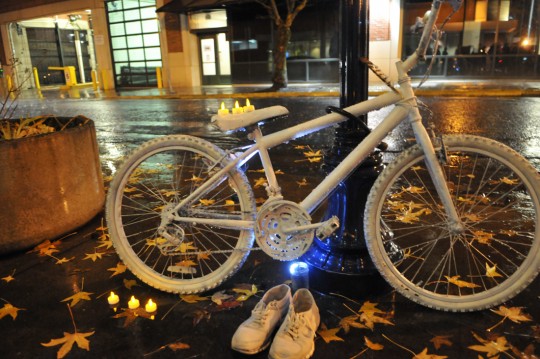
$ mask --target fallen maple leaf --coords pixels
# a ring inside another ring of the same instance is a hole
[[[97,259],[101,259],[103,254],[98,252],[96,252],[92,254],[86,254],[85,252],[86,257],[82,260],[87,260],[91,259],[94,263]]]
[[[188,303],[196,303],[200,301],[204,301],[208,300],[208,297],[202,297],[198,295],[192,294],[190,295],[182,295],[180,296],[181,300],[182,300]]]
[[[519,324],[524,321],[532,321],[532,317],[529,315],[522,312],[523,307],[512,307],[508,308],[502,305],[496,310],[490,310],[493,312],[503,317],[504,318],[493,326],[487,329],[487,331],[490,331],[496,327],[504,322],[507,318],[514,322]]]
[[[14,280],[15,279],[12,275],[8,275],[8,276],[1,278],[1,279],[7,283],[8,283]]]
[[[495,263],[492,268],[486,262],[486,276],[489,277],[493,278],[496,277],[502,277],[502,275],[501,274],[497,272],[497,266]]]
[[[153,319],[153,314],[147,312],[144,308],[140,307],[139,308],[133,309],[123,309],[123,312],[120,313],[113,316],[113,318],[125,318],[124,322],[123,327],[126,328],[132,324],[133,324],[135,320],[139,317],[141,317],[149,319]]]
[[[120,274],[125,272],[127,268],[122,262],[119,262],[116,267],[107,269],[108,271],[112,271],[114,273],[110,276],[112,277]]]
[[[480,286],[473,283],[464,281],[459,279],[460,276],[458,275],[455,276],[449,277],[450,276],[445,276],[445,277],[449,283],[453,284],[461,288],[475,288]]]
[[[56,259],[58,260],[54,263],[57,264],[63,264],[68,262],[74,259],[76,257],[72,257],[68,259],[64,257],[61,259]]]
[[[451,346],[454,344],[448,339],[452,337],[450,336],[435,336],[429,341],[432,342],[436,350],[437,349],[438,350],[443,345]]]
[[[317,334],[321,336],[321,337],[326,343],[330,343],[332,341],[344,341],[344,340],[336,335],[337,332],[341,330],[341,326],[336,328],[328,329],[322,329],[317,331]]]
[[[493,341],[486,340],[480,337],[480,336],[473,332],[473,336],[483,345],[473,345],[468,347],[469,349],[480,352],[484,352],[488,357],[492,357],[502,352],[505,352],[511,348],[507,346],[507,341],[504,336],[498,337]]]
[[[72,301],[69,305],[70,307],[74,307],[78,302],[82,300],[86,300],[90,301],[91,300],[90,296],[92,293],[81,291],[73,295],[62,300],[60,301],[63,302]]]
[[[382,314],[388,315],[389,314],[377,308],[376,309],[377,303],[371,303],[373,302],[366,301],[359,310],[360,314],[360,321],[367,327],[372,330],[374,329],[374,324],[377,323],[389,325],[395,325],[384,317],[377,315]]]
[[[174,351],[188,349],[190,348],[190,345],[185,343],[179,342],[174,342],[176,343],[172,343],[167,346],[170,349]]]
[[[221,305],[223,302],[224,301],[231,299],[233,296],[229,294],[226,294],[225,290],[221,290],[223,291],[219,291],[213,294],[211,298],[212,302],[216,303],[217,305]]]
[[[197,248],[191,244],[193,244],[193,242],[190,242],[186,243],[181,243],[179,247],[176,249],[182,253],[185,253],[190,250],[196,250]]]
[[[138,284],[136,280],[132,279],[133,280],[124,279],[123,282],[124,286],[128,289],[131,290],[133,286],[138,286]]]
[[[417,354],[412,358],[415,359],[440,359],[449,358],[446,356],[441,356],[433,354],[428,354],[427,349],[426,347],[421,353]]]
[[[240,296],[235,299],[238,301],[245,301],[258,292],[258,291],[257,287],[253,284],[250,289],[245,289],[240,287],[234,288],[233,289],[234,292],[242,294]]]
[[[381,344],[372,342],[370,339],[365,336],[364,335],[364,339],[366,346],[372,350],[376,351],[384,349],[384,346]]]
[[[42,346],[49,347],[56,346],[62,344],[60,348],[57,353],[57,358],[64,358],[71,350],[74,343],[76,343],[79,348],[89,351],[89,346],[90,342],[86,338],[94,334],[94,331],[91,332],[83,333],[74,332],[76,333],[70,333],[64,332],[64,337],[56,339],[52,339],[47,343],[41,343]]]
[[[9,315],[11,316],[13,320],[15,320],[18,314],[18,311],[23,310],[27,310],[23,308],[18,308],[9,303],[7,303],[3,305],[5,306],[1,308],[0,309],[0,319],[1,319],[6,316]]]
[[[342,318],[340,321],[339,326],[343,329],[345,334],[349,333],[351,327],[363,329],[363,328],[367,328],[365,325],[359,322],[360,318],[360,316],[355,314]]]

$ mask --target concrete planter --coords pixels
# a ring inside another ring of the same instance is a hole
[[[57,128],[56,132],[8,141],[0,141],[0,254],[29,248],[45,240],[56,238],[86,223],[102,210],[105,198],[94,122],[80,116],[70,121],[64,130],[59,129],[71,119],[67,118],[49,118],[45,124]]]

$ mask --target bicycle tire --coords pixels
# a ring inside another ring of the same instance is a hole
[[[540,176],[533,166],[519,154],[507,146],[490,139],[468,135],[450,135],[444,137],[447,161],[442,166],[452,198],[465,228],[461,234],[450,233],[446,222],[447,218],[423,161],[424,157],[419,144],[407,149],[383,171],[372,187],[366,203],[364,228],[368,250],[375,265],[385,279],[402,295],[425,306],[446,311],[469,311],[486,309],[509,300],[533,281],[540,268],[539,200]]]
[[[181,135],[172,135],[148,141],[128,155],[116,173],[111,183],[106,202],[106,214],[109,232],[114,246],[121,260],[140,280],[160,290],[183,294],[203,292],[215,287],[235,273],[243,263],[252,247],[254,238],[252,229],[241,229],[219,228],[215,225],[192,222],[174,222],[167,226],[167,233],[173,240],[168,240],[158,230],[165,212],[170,210],[184,198],[203,183],[208,177],[229,162],[229,157],[223,150],[205,140],[196,137]],[[196,216],[200,218],[220,216],[244,220],[253,220],[256,209],[253,193],[246,176],[238,168],[233,168],[224,179],[215,185],[199,199],[183,209],[182,216]]]

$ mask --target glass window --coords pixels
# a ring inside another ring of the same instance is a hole
[[[159,34],[155,33],[156,34],[144,34],[143,36],[144,42],[144,46],[159,46],[160,44]]]
[[[131,36],[127,36],[127,43],[129,48],[143,47],[142,36],[143,35],[133,35]]]
[[[115,23],[124,21],[124,16],[123,12],[119,11],[115,12],[113,12],[109,14],[109,22],[111,23]]]
[[[129,52],[129,57],[130,61],[137,61],[144,60],[145,58],[145,54],[143,49],[130,49]]]
[[[147,8],[141,8],[140,12],[141,18],[142,19],[156,18],[157,17],[156,12],[156,7],[149,7]]]
[[[156,17],[156,0],[136,0],[106,1],[111,38],[111,45],[113,50],[114,74],[117,86],[156,86],[156,79],[155,68],[162,66],[159,31],[159,26]]]
[[[140,19],[140,11],[137,9],[133,10],[125,11],[124,15],[126,21],[136,20]]]
[[[126,38],[124,37],[112,37],[111,40],[112,48],[115,49],[125,48],[127,47],[126,42]]]
[[[156,47],[152,47],[154,48],[146,48],[145,51],[145,56],[147,60],[152,60],[161,59],[161,53],[160,48]]]
[[[156,20],[145,20],[147,21],[142,21],[142,27],[145,33],[146,32],[158,32],[158,21]]]
[[[140,34],[142,31],[141,25],[140,21],[132,21],[134,22],[129,22],[125,23],[126,30],[126,34]]]
[[[121,23],[117,24],[111,24],[110,27],[110,32],[111,36],[125,35],[125,30],[124,23]]]
[[[127,50],[114,50],[113,52],[114,60],[117,61],[128,61],[128,54]]]

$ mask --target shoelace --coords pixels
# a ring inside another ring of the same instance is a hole
[[[286,318],[287,324],[285,330],[286,333],[290,335],[293,339],[297,339],[299,335],[299,328],[300,326],[305,324],[305,319],[302,315],[289,313],[287,319]]]
[[[263,302],[259,302],[256,306],[252,311],[253,322],[256,324],[260,325],[264,325],[266,320],[268,316],[268,309],[270,309],[272,303],[270,303],[267,307]]]

